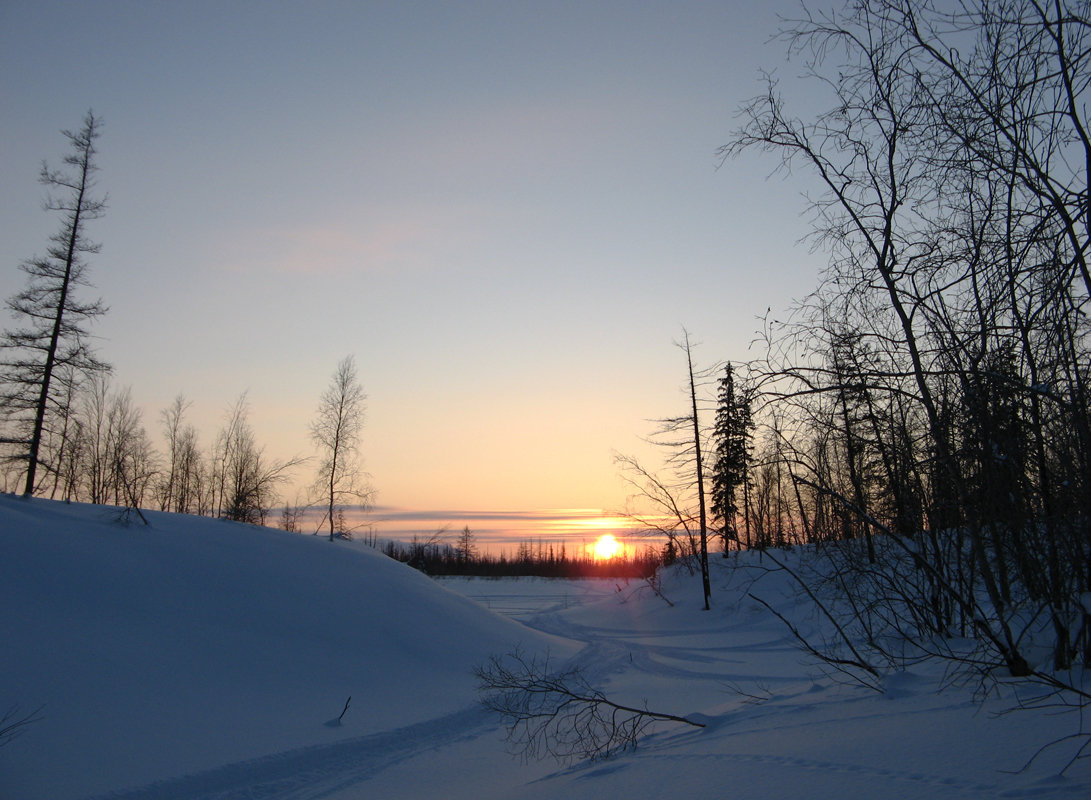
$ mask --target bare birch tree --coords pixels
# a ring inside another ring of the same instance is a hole
[[[338,365],[329,385],[321,397],[316,417],[310,430],[312,440],[321,452],[316,485],[323,497],[330,541],[334,540],[336,523],[335,508],[348,497],[359,503],[365,503],[369,495],[364,485],[358,458],[359,438],[364,419],[366,397],[358,380],[354,358],[350,355],[345,357]]]
[[[249,405],[245,391],[227,413],[225,425],[218,437],[214,452],[215,484],[218,488],[216,505],[217,515],[225,519],[256,524],[264,524],[277,495],[277,487],[288,479],[288,472],[304,460],[300,458],[292,458],[284,461],[266,458],[263,447],[258,446],[253,429],[249,422]]]

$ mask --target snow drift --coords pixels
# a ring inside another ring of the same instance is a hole
[[[145,512],[151,525],[119,521],[117,509],[0,496],[0,712],[17,704],[25,714],[43,705],[42,718],[0,751],[0,795],[9,798],[73,798],[138,785],[277,752],[408,726],[474,706],[477,698],[471,668],[491,654],[517,646],[571,654],[573,647],[499,616],[363,546],[206,519]],[[351,695],[351,702],[340,725],[335,723]]]
[[[1091,797],[1091,758],[1069,763],[1087,737],[1078,709],[1017,710],[1019,683],[1000,678],[983,699],[975,682],[954,686],[943,662],[924,662],[882,675],[876,693],[809,657],[771,608],[818,642],[831,635],[827,620],[784,572],[757,552],[712,562],[713,610],[702,612],[700,578],[678,568],[662,575],[669,606],[640,581],[446,580],[439,584],[360,545],[190,517],[148,513],[151,526],[118,522],[116,509],[0,497],[0,713],[17,704],[26,714],[43,705],[41,718],[0,750],[0,797],[4,800],[152,800],[225,800],[229,798],[363,800],[443,797],[448,800],[600,800],[606,797],[742,797],[753,800],[872,798],[923,800],[1006,797],[1063,800]],[[607,761],[523,764],[506,754],[502,725],[480,707],[471,667],[520,646],[527,653],[549,650],[555,665],[576,664],[610,699],[699,719],[706,729],[666,723]],[[802,549],[776,556],[797,569],[814,554]],[[349,695],[353,699],[340,725],[335,724]]]

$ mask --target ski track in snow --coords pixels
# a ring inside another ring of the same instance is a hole
[[[496,722],[484,709],[476,707],[395,730],[343,740],[335,743],[292,750],[122,791],[95,796],[86,800],[320,800],[366,782],[379,773],[406,760],[464,740],[475,738],[496,727]]]
[[[476,707],[395,730],[269,755],[146,785],[85,798],[89,800],[321,800],[361,786],[383,771],[446,746],[480,737],[499,728],[497,719],[482,708]],[[635,671],[659,678],[722,681],[728,675],[735,679],[746,678],[731,670],[733,650],[783,649],[783,640],[775,637],[766,642],[724,647],[722,643],[699,644],[702,635],[695,631],[653,632],[579,624],[561,617],[559,612],[588,601],[586,595],[575,590],[529,595],[519,593],[465,594],[488,608],[542,631],[588,643],[577,659],[587,678],[597,681],[617,672]],[[683,752],[656,755],[643,749],[635,754],[639,759],[698,759],[712,762],[726,758],[722,754],[696,755]],[[626,767],[624,761],[575,765],[570,770],[588,770],[580,777],[588,779]],[[770,759],[763,755],[733,756],[759,763]],[[801,766],[800,759],[782,759],[784,765]],[[760,675],[770,684],[779,682]],[[817,761],[810,768],[823,769]],[[554,775],[570,772],[564,768]],[[798,675],[790,679],[798,685]],[[772,724],[783,725],[784,718]]]
[[[619,762],[586,768],[578,780],[591,781],[643,763],[671,765],[674,769],[680,764],[703,765],[707,770],[712,762],[721,762],[724,775],[744,764],[776,768],[782,775],[785,770],[812,772],[836,781],[838,774],[875,782],[876,797],[883,796],[885,792],[901,797],[889,784],[905,784],[908,789],[919,789],[921,797],[930,797],[940,790],[946,799],[957,793],[974,798],[1032,798],[1047,795],[1051,797],[1085,797],[1086,785],[1070,785],[1048,780],[1037,786],[1015,788],[979,781],[972,781],[915,770],[911,771],[765,753],[697,754],[681,752],[652,752],[640,750],[632,755],[630,762]]]

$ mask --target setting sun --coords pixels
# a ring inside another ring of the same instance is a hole
[[[616,556],[621,552],[622,546],[612,534],[604,534],[595,542],[593,551],[595,560],[608,560]]]

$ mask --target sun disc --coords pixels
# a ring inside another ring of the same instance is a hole
[[[621,545],[612,534],[604,534],[594,543],[594,556],[596,560],[607,560],[616,556],[621,551]]]

